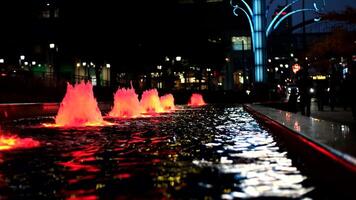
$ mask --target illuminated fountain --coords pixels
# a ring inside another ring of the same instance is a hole
[[[67,91],[64,98],[61,103],[58,113],[55,119],[55,125],[47,124],[43,125],[51,127],[49,126],[59,127],[63,126],[67,127],[90,126],[96,126],[109,125],[110,123],[104,121],[93,93],[93,87],[90,82],[86,83],[83,80],[80,84],[76,84],[73,86],[68,83],[67,86]]]
[[[141,114],[142,110],[138,97],[134,89],[131,84],[131,88],[125,89],[127,88],[119,88],[114,95],[114,106],[109,114],[109,116],[113,117],[126,118],[130,118],[139,116]]]
[[[161,105],[165,111],[170,111],[175,109],[174,98],[172,94],[167,94],[165,95],[160,97],[160,101]]]
[[[194,106],[192,107],[198,106],[202,106],[207,104],[205,102],[202,95],[197,93],[193,93],[188,104],[190,106]]]
[[[13,149],[24,148],[31,148],[39,146],[40,144],[39,142],[30,138],[19,138],[18,136],[10,135],[5,135],[0,131],[0,151]]]
[[[161,104],[160,99],[158,95],[158,91],[155,89],[150,89],[152,90],[147,90],[143,92],[142,97],[140,103],[142,107],[144,113],[152,114],[164,112],[164,109]]]

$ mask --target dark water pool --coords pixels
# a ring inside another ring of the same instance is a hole
[[[225,199],[259,197],[292,198],[311,199],[310,195],[315,188],[293,163],[284,149],[277,144],[271,134],[261,126],[240,106],[208,106],[194,109],[188,108],[156,117],[125,120],[107,119],[119,123],[110,127],[81,128],[77,129],[41,128],[38,124],[54,120],[49,118],[18,120],[4,126],[21,137],[31,137],[42,142],[39,148],[5,151],[0,153],[0,199],[168,199]]]

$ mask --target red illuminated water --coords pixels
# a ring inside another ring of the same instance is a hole
[[[137,95],[133,87],[131,86],[132,87],[127,89],[125,88],[119,88],[114,95],[114,106],[109,114],[109,116],[113,117],[128,118],[136,117],[140,115],[142,111],[142,109]]]
[[[158,95],[158,91],[155,89],[150,89],[152,90],[147,90],[143,92],[142,97],[140,103],[144,113],[152,114],[157,113],[164,112],[164,109],[161,104],[160,99]]]
[[[190,106],[202,106],[207,104],[205,102],[202,95],[197,93],[193,93],[188,104]]]
[[[66,92],[65,96],[60,105],[58,113],[55,119],[55,125],[51,125],[45,124],[45,126],[64,126],[68,127],[87,126],[97,126],[109,124],[104,121],[93,93],[93,87],[91,83],[82,81],[82,82],[73,86],[68,83]]]
[[[13,149],[22,148],[31,148],[39,146],[40,144],[39,142],[30,138],[19,138],[18,136],[14,135],[5,135],[0,131],[0,151]]]
[[[160,97],[160,101],[161,105],[165,111],[175,110],[173,109],[175,109],[174,98],[172,94],[167,94],[165,95]]]

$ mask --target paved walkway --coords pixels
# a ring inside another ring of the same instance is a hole
[[[354,126],[356,125],[355,120],[354,120],[352,115],[351,108],[347,108],[347,110],[343,110],[345,109],[340,107],[335,107],[333,112],[330,108],[329,106],[324,106],[324,111],[318,111],[317,103],[316,102],[312,102],[311,105],[311,117],[315,118],[329,121],[336,122],[350,126]]]
[[[333,121],[328,121],[311,117],[302,116],[300,113],[292,113],[273,108],[260,105],[249,105],[252,109],[262,114],[292,130],[296,132],[326,148],[330,151],[342,157],[352,163],[356,164],[356,133],[354,128],[350,126]],[[315,112],[312,116],[326,117],[330,118],[326,111],[321,113]],[[343,119],[343,115],[347,115],[347,112],[342,112],[340,111],[339,115],[331,116],[335,119],[339,120]]]

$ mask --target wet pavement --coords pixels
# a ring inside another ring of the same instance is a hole
[[[354,126],[347,125],[336,122],[329,121],[318,119],[313,117],[309,117],[303,116],[298,113],[297,114],[259,105],[248,105],[253,109],[258,112],[274,120],[292,130],[300,134],[321,145],[352,163],[356,166],[356,134]]]
[[[303,169],[290,156],[284,147],[277,142],[269,131],[263,127],[239,105],[229,106],[206,106],[193,109],[185,107],[172,113],[163,114],[159,116],[124,120],[108,119],[118,125],[103,127],[73,128],[43,128],[40,123],[53,122],[53,118],[38,118],[19,120],[2,125],[5,130],[21,137],[29,137],[40,142],[39,148],[0,151],[0,199],[116,199],[120,198],[127,199],[225,199],[262,197],[269,198],[291,198],[310,199],[328,196],[334,192],[320,187],[309,177],[303,173]]]
[[[323,111],[319,111],[317,105],[317,103],[315,99],[311,102],[311,116],[314,118],[320,119],[328,121],[340,123],[341,124],[350,126],[355,127],[356,125],[356,119],[353,118],[352,112],[350,107],[346,107],[346,109],[342,107],[336,106],[333,111],[331,110],[330,106],[323,106]]]

